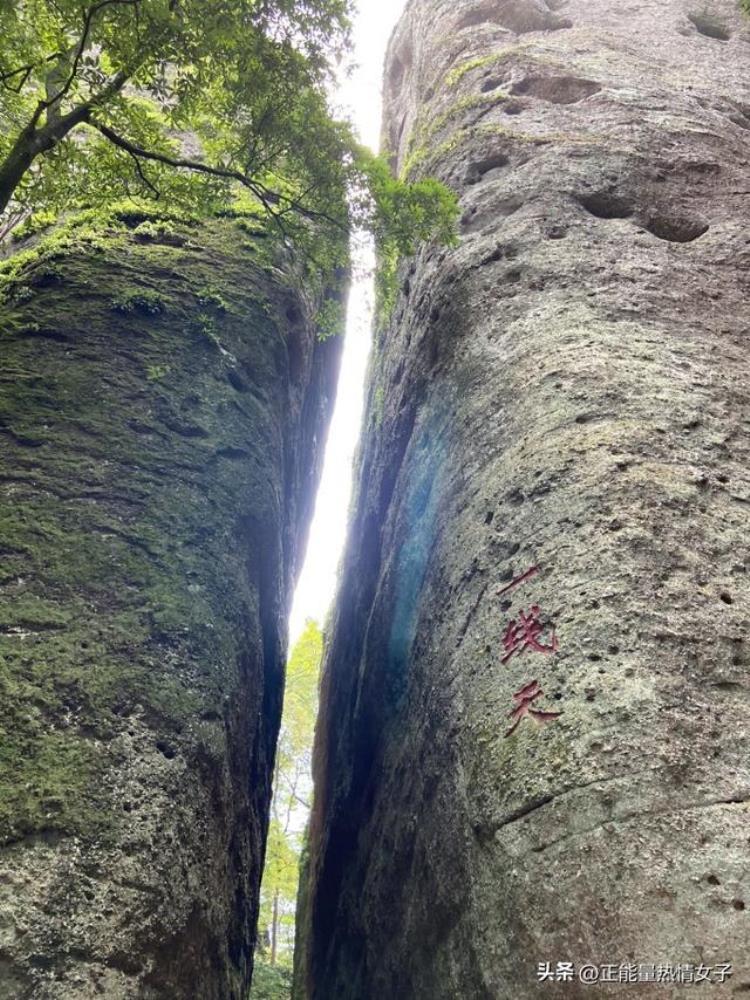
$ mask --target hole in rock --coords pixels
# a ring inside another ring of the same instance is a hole
[[[177,751],[169,744],[165,741],[159,739],[156,743],[156,747],[163,756],[168,759],[173,759],[176,755]]]
[[[248,392],[248,387],[242,378],[234,369],[228,370],[226,375],[227,379],[234,389],[240,392]]]
[[[482,93],[487,93],[502,87],[505,81],[500,78],[489,78],[483,82],[480,88]]]
[[[501,4],[486,2],[473,7],[462,14],[456,22],[455,29],[459,30],[485,23],[497,24],[517,34],[538,31],[553,31],[572,27],[572,20],[557,15],[549,6],[545,9],[535,0],[514,0],[514,2]]]
[[[736,102],[732,102],[736,110],[731,114],[727,116],[729,120],[743,129],[750,130],[750,107],[736,104]]]
[[[570,18],[562,18],[550,11],[542,11],[530,0],[526,0],[507,9],[504,14],[500,23],[517,34],[522,34],[537,31],[553,31],[570,28],[574,25]]]
[[[489,9],[485,7],[480,7],[466,11],[457,21],[455,25],[455,30],[460,30],[478,25],[490,20],[494,20]]]
[[[497,154],[470,165],[467,172],[466,182],[474,185],[493,171],[498,171],[509,165],[509,158],[503,154]]]
[[[505,251],[504,247],[500,246],[496,248],[481,261],[481,266],[491,263],[497,262],[501,260],[505,257]]]
[[[732,904],[734,909],[738,911],[744,911],[746,907],[744,901],[739,899],[735,899]]]
[[[717,886],[721,884],[720,880],[717,876],[713,874],[709,874],[706,878],[707,883],[712,885]]]
[[[650,220],[645,227],[651,234],[665,241],[683,243],[691,242],[705,234],[709,228],[709,224],[699,219],[689,219],[669,218],[660,216]]]
[[[523,201],[519,196],[515,196],[494,203],[492,207],[496,217],[508,217],[516,213],[523,206]],[[517,253],[510,247],[505,254],[510,258],[515,257]]]
[[[707,37],[723,41],[728,41],[732,35],[727,28],[719,19],[712,15],[707,13],[693,13],[688,15],[689,19],[693,24],[698,32]]]
[[[721,592],[720,597],[721,601],[726,604],[729,605],[733,604],[733,599],[730,594],[726,592]]]
[[[583,78],[563,76],[529,76],[518,82],[512,89],[513,94],[534,97],[552,103],[564,105],[576,103],[602,90],[601,84]]]
[[[624,198],[615,194],[607,192],[599,192],[579,197],[579,202],[584,209],[597,218],[610,219],[629,218],[633,213],[632,205]]]

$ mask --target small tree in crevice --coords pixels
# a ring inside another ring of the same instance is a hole
[[[275,762],[272,806],[261,895],[258,958],[251,1000],[261,1000],[260,983],[274,981],[272,976],[263,972],[265,966],[280,966],[285,970],[290,970],[294,938],[294,917],[304,833],[310,809],[311,783],[311,754],[318,699],[318,682],[323,640],[320,628],[316,622],[308,620],[300,638],[294,646],[287,667],[283,716]]]

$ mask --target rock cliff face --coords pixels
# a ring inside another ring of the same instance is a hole
[[[434,173],[461,193],[461,243],[455,251],[428,249],[400,268],[401,290],[389,327],[378,333],[350,541],[325,670],[307,908],[306,992],[313,1000],[508,1000],[622,996],[620,964],[734,963],[726,984],[693,985],[691,996],[745,994],[750,988],[748,707],[750,703],[748,299],[750,258],[750,31],[733,0],[702,5],[682,0],[479,0],[412,0],[391,42],[386,69],[386,133],[395,169],[413,177]],[[581,964],[614,965],[593,989],[577,980]],[[653,995],[682,996],[681,987],[661,985]],[[552,963],[552,982],[537,979],[543,962]],[[555,963],[575,963],[571,983]]]
[[[285,656],[285,613],[316,483],[324,427],[331,404],[339,352],[337,341],[317,342],[313,309],[263,251],[264,240],[242,221],[191,227],[124,214],[102,229],[80,220],[2,265],[4,297],[0,322],[0,993],[3,1000],[147,1000],[244,1000],[248,986]]]

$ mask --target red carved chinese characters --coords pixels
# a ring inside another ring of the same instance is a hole
[[[501,595],[528,579],[535,575],[539,570],[539,566],[534,566],[514,579],[509,583],[498,591],[498,595]]]
[[[556,652],[560,646],[553,625],[548,637],[544,636],[545,626],[540,619],[541,609],[538,604],[532,604],[527,612],[522,610],[508,624],[502,639],[505,652],[501,662],[505,664],[516,654],[520,655],[527,650],[548,655]],[[544,695],[538,679],[527,683],[513,694],[514,706],[508,715],[513,721],[505,736],[511,736],[522,720],[527,716],[541,725],[558,719],[562,713],[547,711],[533,706],[536,701]],[[539,566],[534,566],[514,579],[497,593],[502,594],[534,576],[539,570]]]
[[[546,711],[532,707],[533,702],[542,697],[544,693],[537,680],[533,680],[512,695],[516,704],[508,716],[513,719],[513,724],[504,736],[508,737],[513,733],[523,718],[528,715],[541,724],[553,721],[559,717],[562,713]]]
[[[521,653],[526,649],[547,654],[555,653],[558,648],[558,641],[553,628],[551,638],[551,643],[547,645],[542,644],[539,639],[543,630],[543,626],[539,619],[541,612],[539,605],[531,605],[528,614],[520,610],[518,619],[510,622],[503,637],[503,643],[506,653],[501,662],[505,663],[516,653]]]

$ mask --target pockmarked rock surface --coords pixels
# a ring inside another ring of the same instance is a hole
[[[241,220],[192,226],[115,211],[108,226],[73,221],[0,264],[0,742],[0,997],[4,1000],[245,1000],[248,988],[285,659],[285,614],[318,476],[320,446],[334,391],[339,344],[316,340],[315,307],[298,291],[292,273],[274,264],[252,224]]]
[[[390,43],[385,76],[385,133],[395,171],[413,177],[435,174],[461,194],[461,246],[426,250],[400,266],[400,294],[389,324],[377,334],[356,504],[324,675],[306,916],[305,995],[316,1000],[527,1000],[531,998],[743,996],[750,991],[749,551],[750,23],[732,0],[701,5],[690,0],[478,0],[412,0]],[[713,983],[633,985],[610,981],[666,964],[711,967]],[[587,963],[610,967],[593,988],[577,978]],[[574,963],[573,981],[556,975],[558,962]]]

